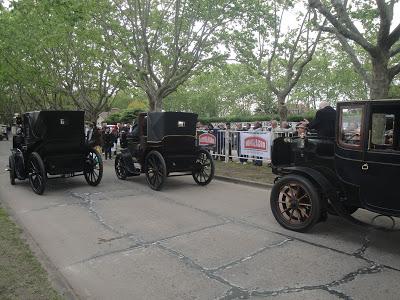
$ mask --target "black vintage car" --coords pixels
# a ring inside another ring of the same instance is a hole
[[[99,184],[101,180],[103,171],[103,166],[101,156],[93,149],[85,143],[84,122],[84,111],[35,111],[25,113],[17,122],[18,127],[17,134],[13,138],[13,144],[12,153],[9,158],[9,172],[11,184],[15,185],[15,179],[24,180],[28,178],[33,191],[38,194],[42,194],[45,189],[47,179],[62,177],[71,177],[83,174],[88,184],[95,186]]]
[[[192,175],[196,183],[200,185],[207,185],[213,179],[215,170],[213,159],[208,151],[196,146],[196,131],[197,115],[192,113],[176,112],[151,112],[140,114],[136,120],[133,127],[132,132],[127,135],[127,148],[122,150],[116,157],[115,162],[115,168],[116,174],[119,179],[125,179],[130,176],[137,176],[145,172],[147,182],[150,187],[155,190],[160,190],[163,186],[167,176],[171,176]]]
[[[272,168],[274,173],[278,175],[271,193],[270,202],[273,215],[282,226],[288,229],[298,231],[307,231],[318,222],[326,219],[328,211],[340,215],[351,221],[361,223],[350,215],[360,207],[380,214],[400,217],[400,203],[399,194],[396,187],[399,183],[400,167],[400,100],[377,100],[375,101],[342,102],[337,105],[336,134],[335,138],[327,138],[309,135],[293,138],[279,138],[274,141],[272,153]]]

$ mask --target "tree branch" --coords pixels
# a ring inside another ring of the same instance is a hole
[[[340,14],[346,11],[341,4],[334,0],[330,0],[338,10],[337,12],[340,16],[337,18],[322,4],[320,0],[309,0],[310,7],[317,9],[320,13],[326,17],[329,21],[336,29],[341,34],[345,37],[352,40],[358,44],[362,47],[373,56],[377,55],[376,54],[376,48],[363,37],[358,31],[359,30],[354,30],[355,26],[352,22],[348,20],[348,14]],[[347,26],[340,22],[338,18],[342,19]],[[346,27],[349,26],[350,28]]]

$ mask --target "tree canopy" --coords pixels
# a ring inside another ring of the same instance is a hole
[[[258,114],[280,114],[281,120],[291,114],[314,109],[320,101],[325,100],[333,104],[341,100],[375,98],[400,97],[399,79],[400,67],[400,4],[398,0],[355,1],[323,0],[310,0],[306,3],[300,0],[266,1],[248,0],[41,0],[19,0],[10,2],[8,6],[0,5],[0,122],[9,122],[13,113],[41,109],[85,109],[88,120],[94,121],[100,113],[115,107],[121,109],[129,117],[130,112],[142,110],[173,110],[192,111],[209,118]]]

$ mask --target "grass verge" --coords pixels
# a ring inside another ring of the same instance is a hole
[[[216,172],[216,176],[222,176],[237,179],[252,181],[260,183],[269,184],[273,184],[274,178],[277,176],[272,173],[271,168],[265,165],[261,166],[255,166],[250,162],[246,164],[242,164],[235,162],[229,162],[227,163],[220,161],[215,160]]]
[[[47,274],[31,251],[28,246],[21,238],[22,231],[10,219],[3,208],[0,207],[0,299],[62,299],[49,283]]]

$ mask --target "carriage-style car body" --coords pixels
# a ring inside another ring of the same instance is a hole
[[[298,231],[306,231],[319,221],[326,219],[328,211],[340,215],[350,220],[360,223],[351,216],[358,208],[363,208],[380,214],[400,217],[400,206],[399,195],[396,187],[398,183],[400,171],[400,100],[376,100],[374,101],[340,102],[337,106],[336,131],[335,138],[327,138],[309,135],[304,137],[288,138],[279,138],[274,141],[272,153],[272,168],[274,173],[278,175],[271,193],[270,204],[275,218],[283,227]]]
[[[102,178],[103,166],[101,156],[93,149],[87,145],[85,141],[84,122],[84,111],[35,111],[23,114],[19,121],[17,133],[13,138],[13,146],[9,160],[9,172],[11,184],[15,185],[15,179],[24,180],[28,178],[33,191],[38,194],[42,194],[45,190],[46,180],[59,177],[71,177],[83,174],[88,184],[95,186],[99,184]]]
[[[210,154],[207,150],[201,148],[196,145],[196,131],[197,115],[192,113],[176,112],[151,112],[147,113],[141,113],[136,120],[131,134],[128,134],[128,146],[117,155],[115,161],[115,168],[116,174],[119,179],[125,179],[130,176],[137,176],[144,172],[147,182],[152,189],[160,190],[163,186],[167,176],[192,175],[196,183],[200,185],[207,185],[213,179],[214,173],[214,163]]]

